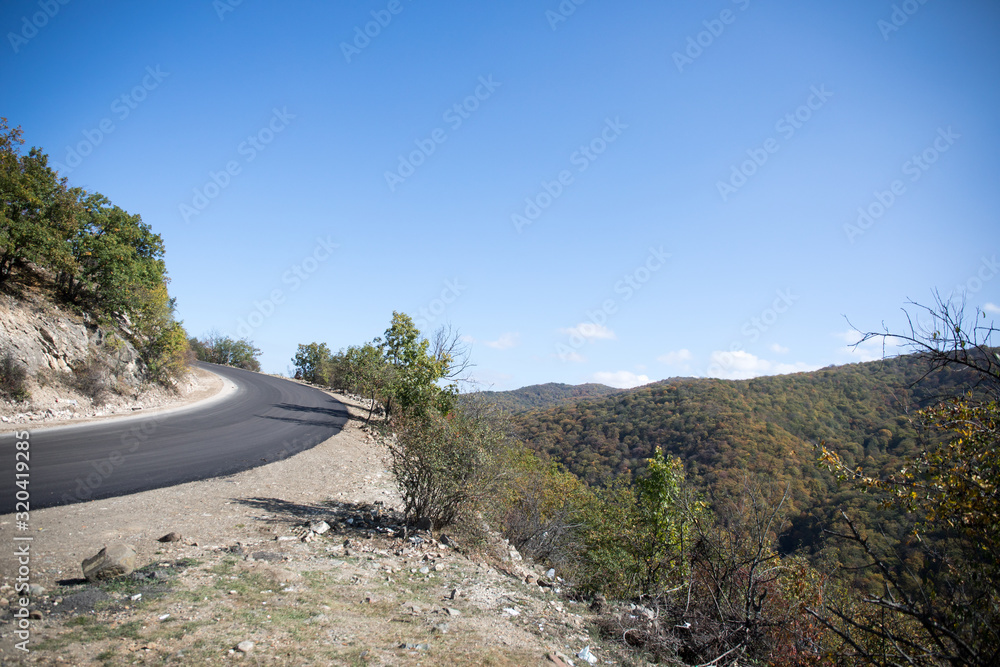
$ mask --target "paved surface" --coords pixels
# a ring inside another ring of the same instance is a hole
[[[220,400],[211,400],[179,411],[59,428],[34,430],[27,424],[30,460],[28,491],[31,510],[121,495],[239,472],[287,457],[314,446],[339,432],[348,417],[345,406],[321,391],[282,379],[213,364],[198,364],[236,384],[236,389]],[[15,434],[0,435],[0,514],[24,510],[14,505],[17,501]]]

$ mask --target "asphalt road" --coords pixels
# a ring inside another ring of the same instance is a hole
[[[338,432],[346,421],[347,411],[342,404],[321,391],[282,379],[213,364],[198,364],[236,383],[236,391],[220,400],[169,413],[50,429],[26,427],[20,430],[28,432],[28,491],[31,510],[129,494],[193,481],[232,474],[284,458],[317,445]],[[16,443],[20,440],[11,433],[0,435],[0,514],[23,511],[23,507],[14,508],[22,489],[16,485]]]

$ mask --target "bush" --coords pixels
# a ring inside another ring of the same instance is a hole
[[[12,400],[19,401],[27,400],[29,396],[27,388],[27,371],[21,364],[17,362],[12,353],[8,351],[0,360],[0,392]]]
[[[583,482],[556,463],[544,462],[528,448],[520,445],[515,452],[510,478],[505,485],[505,495],[493,505],[491,518],[500,528],[502,533],[523,555],[536,561],[548,563],[567,573],[575,570],[582,547],[580,536],[581,512],[590,496]]]
[[[69,377],[69,383],[75,390],[91,399],[93,405],[100,405],[104,403],[111,389],[108,382],[109,370],[103,362],[93,358],[89,358],[84,362],[75,364]]]
[[[642,595],[658,596],[669,587],[682,584],[690,574],[691,533],[694,522],[704,510],[702,504],[690,497],[690,490],[685,484],[682,463],[674,457],[665,458],[661,450],[657,448],[644,476],[633,486],[623,480],[595,491],[583,514],[585,551],[582,556],[581,586],[586,590],[626,598]]]
[[[403,499],[405,516],[410,523],[429,519],[435,530],[451,524],[462,515],[470,515],[482,508],[485,500],[496,497],[502,482],[508,475],[512,444],[507,435],[505,416],[495,407],[479,401],[470,401],[446,417],[432,411],[422,415],[410,415],[396,420],[396,435],[382,439],[389,451],[389,466]]]

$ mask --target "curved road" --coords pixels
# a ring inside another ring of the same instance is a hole
[[[229,367],[198,363],[202,367],[232,381],[238,388],[224,398],[165,413],[48,429],[26,423],[20,431],[29,431],[30,475],[28,482],[31,510],[121,495],[234,473],[288,457],[316,445],[339,432],[348,417],[345,406],[321,391],[289,381]],[[16,511],[15,435],[9,433],[0,435],[0,515]]]

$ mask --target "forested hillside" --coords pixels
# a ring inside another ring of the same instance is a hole
[[[519,415],[520,434],[539,454],[559,462],[590,483],[607,483],[617,476],[638,477],[657,446],[682,459],[690,477],[705,489],[735,490],[747,475],[790,489],[792,528],[784,535],[783,546],[818,548],[821,526],[827,525],[834,509],[845,505],[863,508],[863,515],[891,521],[869,497],[839,486],[833,473],[818,463],[821,442],[841,455],[846,465],[879,474],[897,471],[903,456],[913,455],[923,435],[913,417],[916,410],[963,392],[969,385],[970,375],[946,368],[923,378],[928,366],[911,355],[881,361],[832,367],[813,372],[736,381],[690,378],[669,380],[598,400],[588,400]]]
[[[567,403],[573,403],[589,398],[600,398],[621,392],[622,390],[596,383],[590,383],[578,385],[571,385],[560,383],[547,383],[538,385],[532,385],[509,391],[487,391],[479,393],[488,400],[513,413],[543,409]]]

